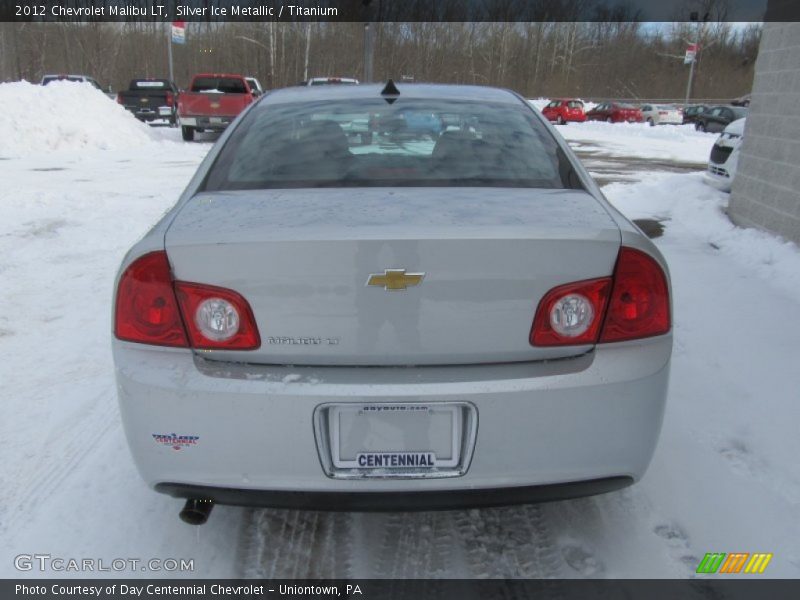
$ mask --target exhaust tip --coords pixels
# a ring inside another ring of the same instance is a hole
[[[197,526],[206,523],[213,508],[214,504],[212,500],[200,499],[188,499],[185,504],[179,515],[181,520],[188,524]]]

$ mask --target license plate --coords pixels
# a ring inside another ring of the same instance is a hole
[[[223,121],[223,119],[219,117],[210,117],[209,120],[210,123],[215,124],[221,124]]]
[[[459,464],[460,457],[463,411],[461,407],[445,404],[439,405],[405,404],[381,404],[337,405],[330,409],[331,456],[334,467],[340,469],[395,471],[423,471],[454,467]]]
[[[172,111],[169,107],[160,107],[159,110],[159,114],[163,116],[168,116],[170,115]]]

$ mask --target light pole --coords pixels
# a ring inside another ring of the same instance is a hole
[[[688,105],[690,100],[692,86],[694,74],[695,66],[699,49],[701,25],[698,12],[692,12],[690,15],[690,21],[695,22],[697,25],[695,31],[694,42],[692,45],[694,48],[694,53],[691,58],[689,75],[687,85],[686,95],[684,107]],[[704,16],[704,21],[708,21],[709,16],[708,12]]]
[[[370,83],[373,79],[373,65],[374,43],[374,28],[372,25],[374,11],[373,0],[362,0],[364,15],[364,66],[363,79],[365,83]]]

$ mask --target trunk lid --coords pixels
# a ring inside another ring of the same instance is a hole
[[[176,280],[226,287],[241,293],[251,304],[262,340],[261,348],[246,352],[203,352],[209,358],[260,363],[311,365],[402,365],[486,363],[548,359],[584,353],[589,347],[534,348],[527,341],[538,302],[549,289],[564,283],[611,275],[620,245],[620,230],[604,208],[589,194],[581,191],[504,188],[330,188],[201,193],[185,203],[165,234],[166,249]],[[422,281],[403,290],[384,290],[387,269],[406,269],[406,275],[425,273]]]

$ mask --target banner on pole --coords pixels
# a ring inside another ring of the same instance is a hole
[[[184,21],[174,21],[171,28],[172,34],[172,42],[178,44],[185,44],[186,38],[186,25]]]
[[[684,60],[684,64],[689,64],[694,63],[697,51],[698,44],[691,44],[687,47]]]

